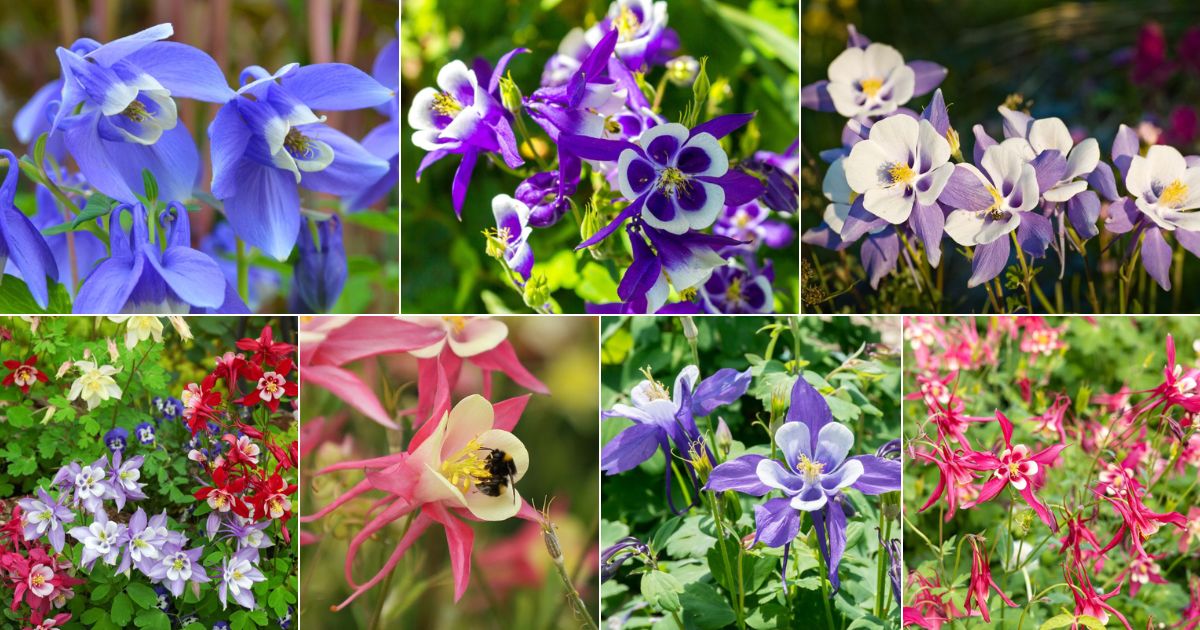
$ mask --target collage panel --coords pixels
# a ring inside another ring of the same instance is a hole
[[[301,613],[307,628],[596,628],[599,498],[596,433],[598,366],[598,320],[590,317],[364,317],[308,319],[301,323],[301,367],[304,383],[300,467],[305,481],[301,493],[302,548]]]
[[[7,69],[0,77],[0,165],[4,179],[0,194],[0,312],[11,314],[73,313],[77,314],[158,313],[199,314],[398,312],[398,2],[264,2],[257,0],[165,0],[138,2],[61,0],[9,3],[0,15],[0,55]]]
[[[894,318],[608,317],[602,318],[602,439],[601,611],[608,628],[899,628],[901,573],[899,512],[901,480],[900,445],[900,321]]]
[[[0,319],[0,347],[4,376],[0,384],[0,612],[0,628],[197,629],[294,628],[298,601],[298,523],[292,511],[298,483],[295,318],[177,317],[123,316],[119,317],[18,317]]]
[[[905,320],[905,559],[908,569],[904,622],[922,627],[1034,628],[1192,628],[1200,617],[1200,516],[1196,495],[1200,471],[1200,439],[1193,417],[1199,407],[1200,319],[1176,317],[1037,318],[1033,317],[950,318],[914,317]]]
[[[401,143],[402,303],[404,313],[798,313],[798,25],[796,0],[517,0],[501,2],[405,0],[401,17],[401,105],[405,112]]]

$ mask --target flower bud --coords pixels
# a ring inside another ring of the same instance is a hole
[[[334,214],[327,220],[320,220],[313,226],[307,216],[302,217],[302,224],[298,241],[299,256],[294,266],[294,300],[299,302],[296,306],[311,312],[328,312],[337,301],[343,289],[348,272],[345,252],[342,239],[342,228],[340,218]]]
[[[727,455],[731,449],[732,443],[732,437],[730,429],[722,417],[719,416],[714,438],[717,446],[723,455]]]
[[[119,353],[118,348],[116,344],[112,338],[106,339],[107,345],[107,350],[111,361],[116,362],[119,357]]]
[[[549,227],[558,222],[570,208],[569,197],[575,193],[576,183],[568,182],[559,196],[559,180],[556,172],[539,172],[519,183],[513,196],[530,208],[529,225],[535,227]]]
[[[693,57],[685,55],[671,60],[666,63],[667,77],[674,85],[681,87],[691,86],[696,79],[699,72],[700,66],[699,62]]]
[[[511,78],[511,74],[507,74],[500,79],[501,102],[505,109],[514,114],[519,114],[522,110],[523,106],[522,99],[522,94],[518,86]]]
[[[698,110],[708,98],[711,84],[706,71],[706,57],[699,62],[699,66],[692,86],[695,105]]]
[[[191,340],[193,337],[189,326],[183,317],[174,315],[168,316],[168,320],[182,340]]]
[[[1026,508],[1021,510],[1014,515],[1013,519],[1011,532],[1014,538],[1020,539],[1028,535],[1034,523],[1035,513],[1030,509]]]
[[[605,223],[599,211],[593,204],[589,204],[585,210],[580,229],[580,234],[583,241],[588,240],[603,228]],[[588,248],[590,252],[594,250],[594,246]]]
[[[781,419],[785,417],[790,403],[790,392],[791,388],[785,385],[777,385],[772,392],[770,406],[770,410],[773,426],[776,419]],[[802,375],[797,378],[803,378]]]
[[[698,336],[698,330],[692,316],[681,316],[683,333],[686,339],[690,341],[695,341]]]
[[[531,308],[535,309],[539,309],[549,302],[551,290],[547,278],[544,274],[539,274],[530,278],[530,279],[525,285],[523,295],[525,304]]]

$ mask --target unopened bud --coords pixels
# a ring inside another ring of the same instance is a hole
[[[604,221],[599,211],[593,204],[589,204],[586,208],[581,222],[580,231],[580,236],[583,241],[587,241],[604,227]],[[595,251],[595,246],[589,248],[590,251]]]
[[[731,449],[732,443],[732,436],[729,428],[723,418],[719,417],[717,426],[714,438],[717,446],[723,455],[727,455]]]
[[[774,388],[772,392],[770,406],[770,411],[772,419],[781,418],[785,417],[789,406],[791,388],[785,385],[779,385]],[[802,375],[797,378],[803,378]]]
[[[506,74],[500,80],[501,102],[506,110],[514,114],[519,114],[523,109],[522,94],[519,88],[511,78],[511,74]]]
[[[171,315],[173,316],[167,316],[169,321],[182,340],[191,340],[193,337],[189,326],[183,317]]]
[[[707,100],[711,86],[706,70],[706,66],[707,58],[701,58],[698,69],[692,85],[694,99],[697,109]]]
[[[1014,515],[1011,532],[1014,538],[1023,538],[1029,534],[1034,522],[1035,513],[1030,509],[1022,509]]]
[[[536,309],[540,308],[549,302],[551,291],[547,277],[543,274],[534,275],[525,285],[523,295],[526,306]]]
[[[686,339],[693,341],[697,339],[698,335],[698,330],[693,318],[690,316],[682,316],[681,318],[683,333]]]
[[[106,339],[107,345],[107,350],[111,361],[116,362],[119,357],[119,353],[118,348],[116,344],[112,338]]]
[[[676,86],[685,87],[692,85],[696,79],[700,68],[700,63],[693,57],[685,55],[668,61],[666,65],[668,79]]]

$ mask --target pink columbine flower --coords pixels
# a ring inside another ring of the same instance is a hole
[[[54,591],[55,587],[52,581],[56,575],[50,567],[43,564],[35,564],[30,570],[27,579],[27,585],[30,591],[39,598],[46,598]]]
[[[1055,444],[1034,454],[1023,444],[1013,446],[1012,439],[1013,426],[1005,415],[997,410],[996,419],[1000,423],[1006,447],[998,456],[988,453],[977,453],[969,465],[975,470],[992,472],[992,476],[981,489],[979,498],[968,507],[991,500],[1009,484],[1052,530],[1057,530],[1057,522],[1052,512],[1036,496],[1034,487],[1040,485],[1044,479],[1043,466],[1049,468],[1067,444]]]
[[[942,624],[967,615],[950,599],[948,589],[943,588],[940,580],[936,575],[929,578],[916,571],[909,574],[908,586],[911,592],[915,581],[917,588],[912,599],[912,606],[903,607],[903,626],[916,625],[927,630],[940,630]]]
[[[1180,622],[1173,627],[1185,630],[1195,630],[1200,624],[1200,577],[1194,576],[1190,578],[1190,598],[1188,606],[1182,611]]]
[[[943,443],[931,454],[920,452],[915,452],[915,457],[934,464],[938,467],[940,473],[937,485],[928,500],[918,511],[923,511],[935,504],[940,497],[945,494],[948,508],[944,518],[948,523],[956,512],[961,495],[958,489],[965,486],[969,487],[975,478],[975,472],[969,465],[969,460],[965,452],[961,449],[953,450],[947,444]]]
[[[1061,330],[1047,326],[1036,328],[1030,327],[1025,330],[1020,343],[1020,351],[1033,355],[1049,356],[1066,346],[1060,339]]]
[[[1193,542],[1200,541],[1200,507],[1193,506],[1189,509],[1184,534],[1180,537],[1179,546],[1180,553],[1186,553],[1188,549]]]
[[[1096,495],[1110,503],[1122,518],[1122,524],[1115,533],[1113,539],[1101,550],[1101,554],[1113,548],[1123,540],[1126,532],[1130,533],[1134,547],[1140,555],[1146,555],[1142,542],[1158,531],[1162,524],[1171,524],[1181,529],[1186,527],[1187,519],[1179,513],[1155,513],[1146,506],[1143,500],[1146,491],[1136,479],[1127,477],[1127,490],[1122,496],[1112,497],[1094,489]]]
[[[1071,405],[1071,400],[1067,395],[1057,394],[1053,404],[1044,412],[1029,419],[1035,423],[1034,432],[1056,437],[1060,443],[1065,443],[1067,439],[1064,424],[1064,419],[1067,411]]]
[[[1102,563],[1104,556],[1098,552],[1102,546],[1086,523],[1089,520],[1077,515],[1069,518],[1066,523],[1066,534],[1059,540],[1061,545],[1061,553],[1071,552],[1076,559],[1083,559],[1089,557],[1095,557]],[[1082,545],[1086,542],[1092,546],[1091,550],[1084,550]],[[1094,567],[1098,571],[1100,566]]]
[[[1106,601],[1119,593],[1121,589],[1120,585],[1110,593],[1104,594],[1098,594],[1091,582],[1087,571],[1077,565],[1071,570],[1064,563],[1063,570],[1065,581],[1071,588],[1075,603],[1075,609],[1074,613],[1076,617],[1086,615],[1098,619],[1103,624],[1107,624],[1109,617],[1109,613],[1115,614],[1127,630],[1132,630],[1126,618]]]
[[[965,610],[970,613],[978,609],[986,623],[991,621],[987,603],[990,590],[994,590],[1005,603],[1011,607],[1018,607],[1015,603],[1006,596],[991,576],[990,567],[986,553],[981,543],[982,537],[971,535],[969,539],[972,546],[972,565],[968,590],[968,594],[964,603]]]
[[[1151,556],[1138,547],[1137,553],[1132,559],[1128,568],[1117,575],[1118,581],[1128,578],[1130,585],[1129,597],[1135,597],[1144,584],[1167,584],[1156,561],[1163,556]]]
[[[1100,490],[1110,497],[1119,497],[1123,496],[1127,493],[1130,480],[1132,479],[1132,471],[1127,470],[1123,465],[1115,463],[1104,463],[1105,468],[1099,472],[1098,477]]]

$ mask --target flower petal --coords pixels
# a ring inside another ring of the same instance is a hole
[[[797,495],[805,486],[804,480],[800,476],[786,468],[777,461],[770,459],[763,459],[756,465],[756,473],[760,481],[768,487],[782,490],[789,496]]]
[[[854,436],[851,430],[843,424],[836,422],[830,422],[820,429],[816,438],[814,452],[814,459],[824,464],[827,471],[835,469],[842,464],[854,443]]]
[[[653,424],[635,424],[622,431],[604,446],[601,453],[601,468],[608,476],[631,470],[653,456],[659,445],[658,438],[663,429]],[[712,475],[716,475],[718,470],[729,463],[723,464],[712,471]],[[711,475],[708,485],[712,485]]]
[[[330,110],[353,110],[374,106],[388,101],[394,96],[394,92],[363,71],[351,65],[340,63],[318,63],[299,67],[279,80],[279,84],[311,108]]]
[[[237,235],[249,244],[257,247],[281,262],[287,258],[296,242],[300,224],[299,199],[297,187],[291,174],[281,169],[262,165],[247,159],[242,159],[234,170],[237,183],[235,193],[224,200],[226,215]]]
[[[763,456],[750,454],[720,464],[711,471],[705,489],[718,492],[731,490],[754,496],[762,496],[771,491],[771,487],[762,482],[757,473],[757,468],[760,462],[769,461]]]
[[[791,506],[787,498],[775,498],[755,506],[756,533],[755,542],[761,542],[770,547],[777,548],[789,543],[795,539],[800,530],[800,516],[799,511]]]
[[[812,450],[812,441],[808,426],[800,422],[786,422],[776,430],[775,441],[784,459],[794,472],[798,469],[798,463],[801,456],[811,459],[813,455]]]
[[[224,103],[235,97],[236,93],[229,87],[223,73],[211,56],[197,48],[177,42],[155,41],[126,56],[126,60],[153,77],[174,96],[216,103]]]

